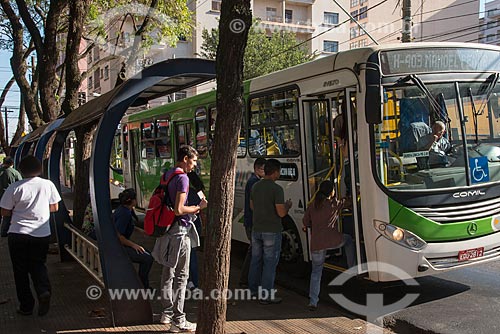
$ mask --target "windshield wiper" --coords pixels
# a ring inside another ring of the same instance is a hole
[[[474,98],[471,87],[468,87],[467,92],[471,102],[474,127],[475,135],[475,141],[477,145],[479,141],[478,138],[478,122],[477,117],[484,114],[484,109],[487,105],[494,89],[495,88],[500,76],[500,73],[497,72],[490,75],[481,86],[478,90],[478,95],[486,93],[486,98],[482,102],[478,111],[475,105]]]
[[[478,116],[482,114],[482,110],[479,112],[477,111],[474,100],[474,97],[472,93],[472,89],[469,87],[467,90],[468,96],[469,96],[472,109],[473,122],[475,135],[475,141],[477,146],[478,142],[478,124],[477,120]]]
[[[414,85],[422,91],[429,101],[431,106],[431,110],[435,113],[436,119],[440,119],[441,107],[439,103],[434,97],[429,90],[422,80],[416,75],[412,74],[405,77],[403,77],[397,80],[397,83],[410,81],[414,83]],[[443,121],[447,121],[444,118]]]

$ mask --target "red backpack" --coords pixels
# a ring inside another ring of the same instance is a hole
[[[165,179],[166,173],[161,177],[160,184],[154,191],[149,201],[144,220],[144,230],[147,235],[162,235],[173,223],[176,217],[173,207],[173,203],[169,196],[168,189],[168,185],[174,176],[185,173],[183,171],[175,170],[169,177],[168,179]]]

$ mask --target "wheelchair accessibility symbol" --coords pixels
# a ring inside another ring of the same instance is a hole
[[[489,181],[489,177],[488,158],[486,157],[479,157],[475,158],[469,158],[469,165],[471,177],[472,184],[477,183],[487,182]]]

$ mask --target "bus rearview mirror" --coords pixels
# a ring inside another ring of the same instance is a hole
[[[368,124],[378,124],[382,123],[382,118],[383,96],[381,86],[377,84],[378,85],[367,85],[365,103],[365,112],[366,120]]]

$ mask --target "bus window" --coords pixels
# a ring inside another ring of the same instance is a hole
[[[300,147],[298,121],[297,99],[298,93],[296,89],[283,92],[279,92],[264,96],[252,99],[250,103],[249,118],[250,124],[249,128],[248,147],[251,157],[266,156],[272,157],[277,156],[296,156],[300,154]]]
[[[169,121],[166,119],[160,119],[156,121],[157,137],[155,142],[156,146],[156,152],[158,157],[164,159],[171,158],[171,149],[170,134],[170,130]]]
[[[199,154],[199,158],[205,159],[208,155],[208,151],[207,147],[208,143],[207,132],[207,113],[206,108],[202,107],[197,109],[195,114],[196,126],[196,148]]]
[[[319,184],[328,173],[333,165],[333,161],[330,124],[328,112],[328,101],[322,100],[317,101],[308,101],[304,102],[304,110],[308,119],[308,124],[306,132],[307,154],[308,179],[310,190],[310,197],[314,194]]]
[[[141,124],[141,159],[153,159],[156,157],[155,150],[155,145],[154,141],[155,133],[155,127],[154,122],[145,122]]]
[[[141,124],[142,134],[142,138],[143,140],[152,139],[155,137],[154,130],[154,122],[146,122]]]
[[[238,158],[242,158],[246,156],[246,151],[247,145],[246,136],[245,117],[245,112],[243,112],[242,124],[241,125],[238,143],[237,152],[237,156]]]

